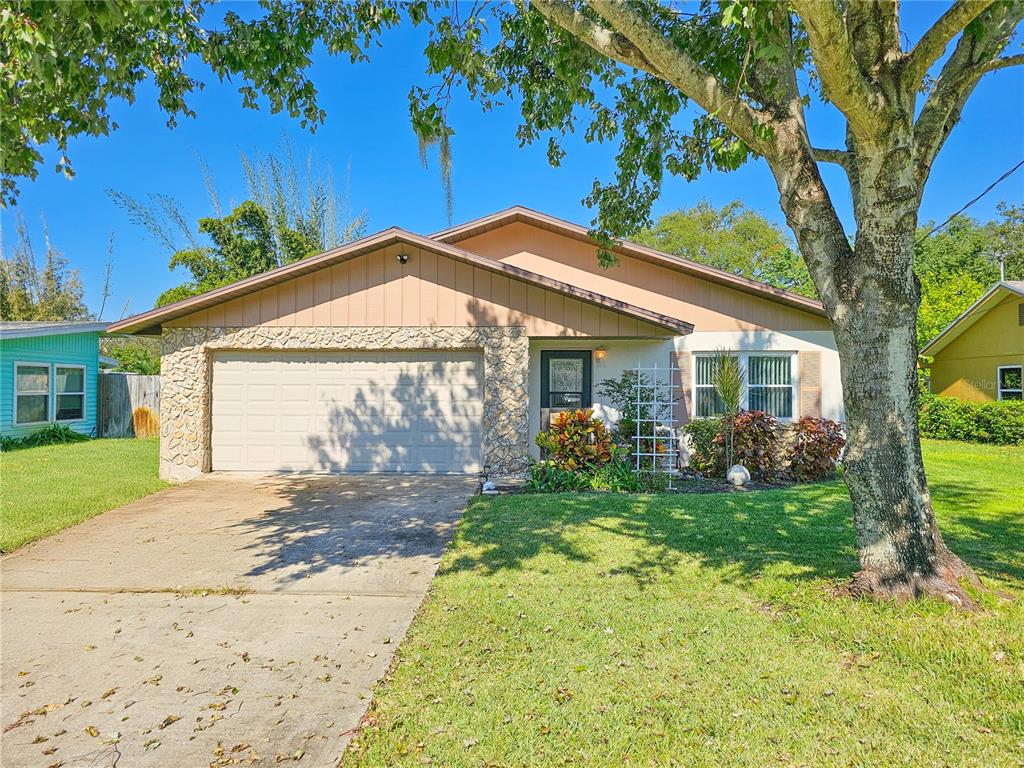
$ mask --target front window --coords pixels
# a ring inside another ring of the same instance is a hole
[[[1022,372],[1024,372],[1024,366],[1002,366],[997,369],[998,391],[998,400],[1020,400],[1024,399],[1024,385],[1022,385]]]
[[[751,355],[747,357],[748,395],[748,409],[764,411],[780,418],[791,418],[793,414],[793,400],[790,356],[766,355]]]
[[[46,365],[15,363],[15,424],[22,425],[42,423],[49,421],[50,405],[50,366]]]
[[[695,356],[696,370],[696,393],[695,400],[697,417],[704,418],[720,415],[724,412],[724,406],[713,385],[713,377],[715,365],[715,357],[706,355]]]
[[[64,366],[56,365],[55,371],[56,410],[55,417],[56,422],[80,420],[84,418],[85,396],[85,368],[81,366]]]
[[[783,419],[792,419],[794,411],[794,386],[792,365],[793,354],[770,354],[737,352],[745,377],[744,394],[741,407],[746,410],[760,410]],[[695,355],[695,411],[698,419],[724,414],[724,407],[714,388],[713,381],[715,355]]]

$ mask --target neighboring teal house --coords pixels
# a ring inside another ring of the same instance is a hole
[[[99,337],[106,329],[107,323],[90,321],[74,322],[49,322],[3,321],[0,325],[0,435],[7,437],[21,437],[52,423],[64,424],[82,434],[95,436],[97,423],[97,389],[100,364]]]

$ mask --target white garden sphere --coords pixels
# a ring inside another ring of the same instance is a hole
[[[738,464],[731,466],[726,475],[727,481],[736,487],[741,487],[750,481],[750,472],[743,466]]]

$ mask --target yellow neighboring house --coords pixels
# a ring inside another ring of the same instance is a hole
[[[1024,281],[1002,281],[993,286],[987,293],[924,347],[921,354],[932,358],[930,388],[932,393],[971,401],[1022,400],[1022,380],[1024,376]]]

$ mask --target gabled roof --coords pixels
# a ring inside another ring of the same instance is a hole
[[[967,330],[990,310],[1008,296],[1013,295],[1024,296],[1024,281],[1001,281],[988,290],[983,296],[951,323],[922,349],[920,354],[931,357],[937,354]]]
[[[822,303],[818,301],[722,270],[629,241],[622,240],[610,250],[615,253],[634,257],[744,292],[784,304],[823,317],[827,316]],[[434,233],[430,238],[447,243],[454,243],[512,223],[525,223],[575,239],[587,242],[594,242],[587,228],[522,206],[514,206],[505,210]]]
[[[618,312],[678,334],[688,334],[694,329],[691,323],[630,304],[464,250],[452,245],[420,236],[393,226],[386,230],[314,256],[262,273],[210,291],[112,323],[109,332],[143,334],[158,333],[161,324],[198,311],[392,245],[402,244],[427,250],[496,273],[550,290],[593,305]]]
[[[21,338],[95,332],[102,333],[106,331],[108,324],[104,322],[90,321],[0,321],[0,338]]]

